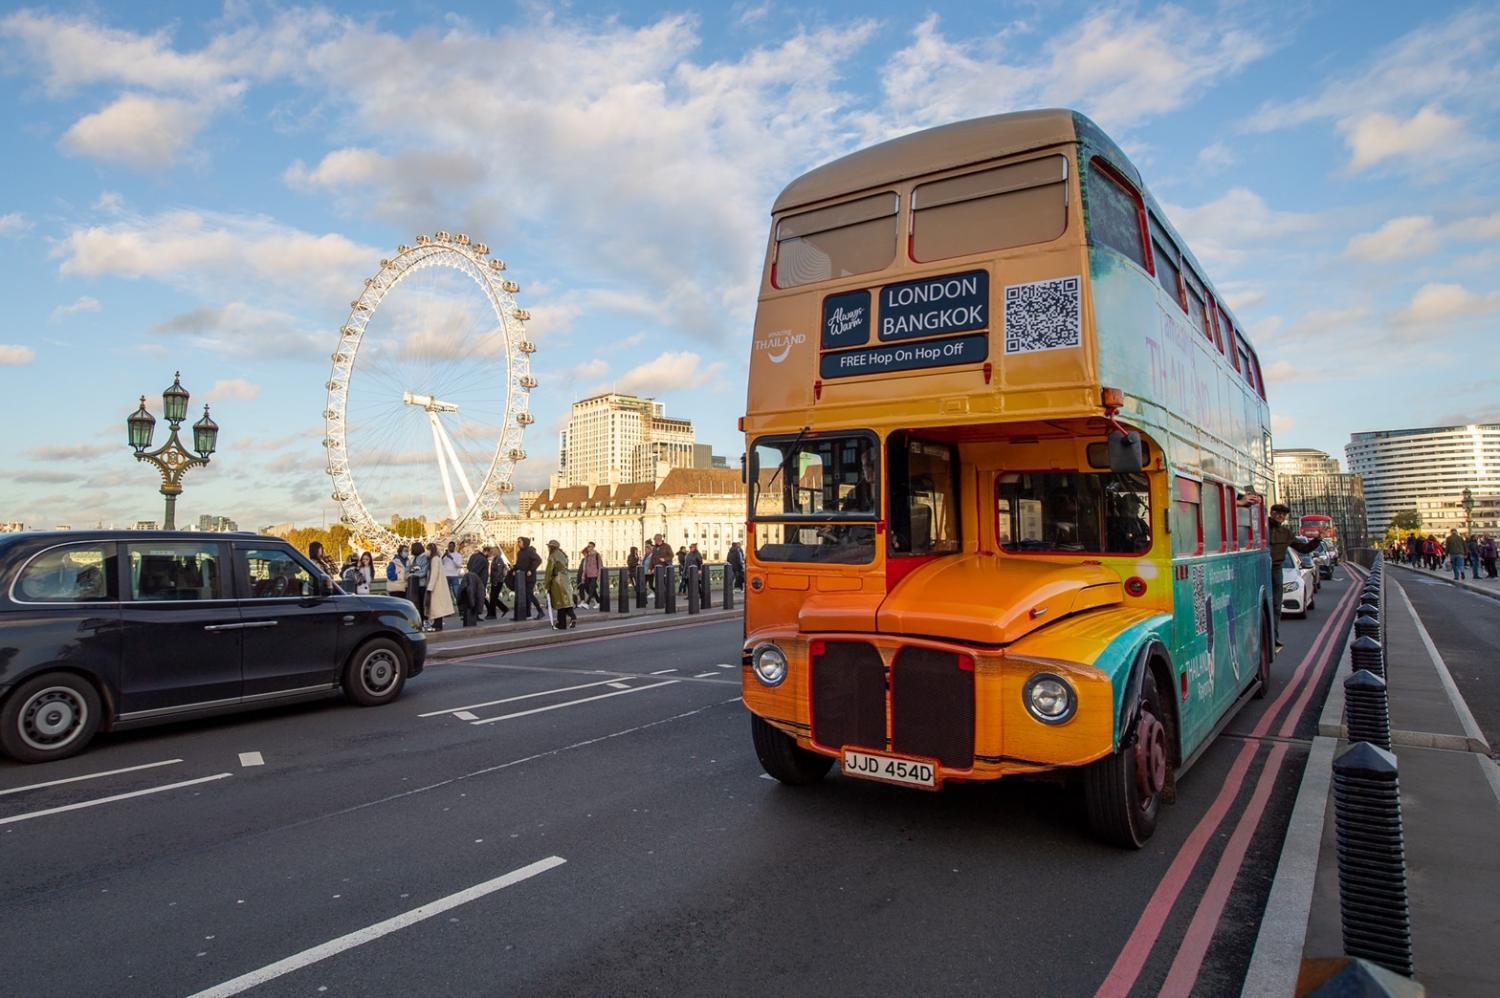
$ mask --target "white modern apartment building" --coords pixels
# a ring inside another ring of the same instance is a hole
[[[1305,448],[1278,449],[1273,450],[1274,471],[1277,477],[1300,475],[1327,475],[1340,473],[1339,460],[1320,450]]]
[[[608,393],[574,402],[566,429],[561,435],[558,472],[554,480],[554,488],[590,485],[614,485],[658,481],[660,468],[693,468],[695,463],[695,434],[690,420],[667,417],[662,402],[615,393]]]
[[[1422,510],[1457,501],[1468,488],[1475,497],[1500,494],[1500,423],[1360,432],[1353,434],[1345,449],[1349,470],[1363,477],[1370,533],[1379,538],[1397,512],[1413,509]]]

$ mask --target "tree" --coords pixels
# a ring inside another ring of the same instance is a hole
[[[1416,509],[1409,509],[1395,514],[1392,518],[1391,525],[1401,530],[1412,531],[1420,530],[1423,522],[1420,512]]]

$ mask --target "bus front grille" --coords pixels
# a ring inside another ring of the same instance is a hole
[[[961,655],[927,648],[909,647],[900,651],[892,670],[892,747],[897,753],[937,759],[947,768],[970,768],[973,764],[975,712],[973,671],[961,668]]]
[[[872,645],[861,642],[825,642],[823,652],[812,659],[812,726],[814,742],[835,749],[850,745],[881,750],[886,748],[886,692],[885,669],[880,654]]]

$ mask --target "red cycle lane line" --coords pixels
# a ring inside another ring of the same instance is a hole
[[[1259,825],[1288,748],[1283,744],[1274,747],[1267,759],[1249,803],[1239,819],[1179,947],[1161,990],[1162,994],[1188,994],[1195,984],[1214,934],[1241,869],[1252,838]],[[1290,737],[1313,691],[1317,689],[1330,664],[1338,660],[1338,644],[1334,642],[1324,650],[1323,662],[1303,689],[1278,731],[1279,737]],[[1330,622],[1337,621],[1348,611],[1350,598],[1358,590],[1352,589],[1340,602]]]
[[[1255,741],[1248,741],[1232,764],[1220,792],[1183,844],[1143,911],[1141,917],[1107,976],[1096,993],[1101,998],[1126,995],[1134,985],[1194,867],[1239,792],[1252,759],[1259,747]],[[1333,626],[1348,606],[1356,592],[1351,589],[1319,633],[1285,688],[1252,731],[1252,737],[1265,736],[1274,718],[1297,690],[1333,632]]]

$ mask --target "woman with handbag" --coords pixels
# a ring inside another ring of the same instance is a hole
[[[549,552],[544,575],[544,586],[548,594],[551,606],[555,612],[554,628],[561,630],[576,626],[576,618],[567,556],[562,550],[558,541],[550,539],[547,543]]]

